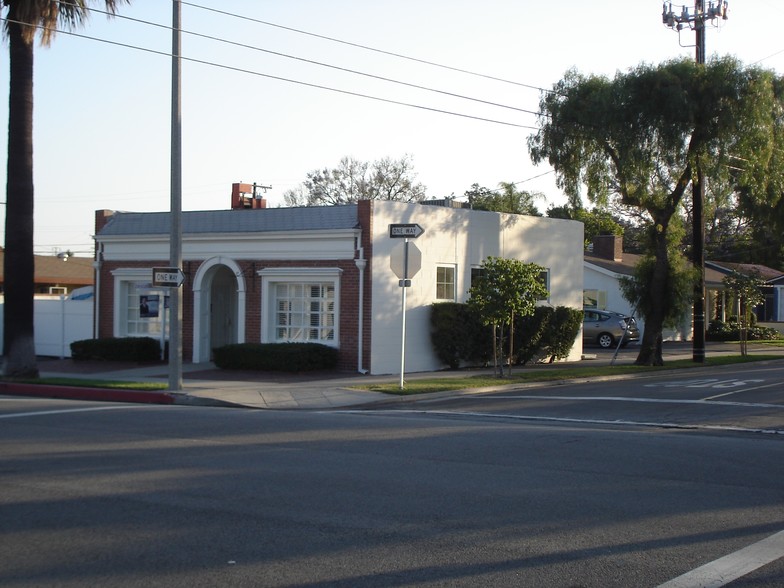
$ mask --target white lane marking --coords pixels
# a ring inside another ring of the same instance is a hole
[[[658,428],[688,430],[700,430],[734,432],[779,435],[784,435],[784,430],[749,428],[734,426],[691,424],[621,420],[586,419],[562,417],[552,417],[533,415],[521,415],[490,413],[450,411],[421,410],[370,409],[362,410],[345,409],[337,411],[330,411],[330,414],[375,415],[414,415],[454,417],[472,417],[527,421],[560,422],[574,424],[647,427]]]
[[[662,584],[657,588],[718,588],[752,572],[765,565],[784,557],[784,530],[747,547],[702,566]]]
[[[34,416],[42,416],[83,412],[114,410],[134,408],[138,408],[138,405],[113,405],[107,406],[86,408],[40,411],[6,414],[0,415],[0,419],[6,419],[27,417]]]
[[[750,391],[773,387],[782,386],[782,382],[776,382],[764,385],[726,392],[725,393],[705,398],[704,400],[711,400],[722,397],[730,395],[737,394]]]
[[[712,378],[710,379],[700,379],[692,380],[674,381],[646,384],[643,386],[653,388],[657,387],[672,388],[682,387],[695,388],[734,388],[751,383],[757,383],[765,381],[758,379],[740,379],[734,378],[721,380]]]
[[[484,395],[476,397],[477,400],[494,399],[562,400],[575,401],[609,401],[630,402],[664,404],[686,404],[707,405],[730,406],[761,408],[777,408],[784,409],[784,404],[750,403],[726,401],[706,401],[706,399],[673,399],[651,398],[615,397],[573,396],[527,395]],[[467,397],[460,397],[461,401],[469,398]],[[445,399],[433,400],[436,401],[442,401]]]

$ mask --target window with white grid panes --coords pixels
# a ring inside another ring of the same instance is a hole
[[[437,266],[436,271],[436,299],[443,300],[455,301],[456,297],[455,292],[456,292],[455,281],[456,270],[455,266],[445,266]]]
[[[276,283],[275,288],[275,340],[279,342],[317,342],[326,343],[333,342],[335,338],[335,288],[333,283]]]

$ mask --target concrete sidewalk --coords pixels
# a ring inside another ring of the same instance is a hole
[[[26,384],[1,383],[0,393],[93,400],[201,405],[271,409],[330,409],[386,402],[404,401],[409,398],[350,388],[373,383],[399,383],[399,375],[368,376],[359,374],[337,373],[302,374],[235,372],[216,368],[211,364],[183,364],[183,391],[144,392]],[[168,383],[168,364],[129,367],[125,364],[96,362],[87,364],[66,360],[43,360],[39,363],[40,377],[59,377]],[[567,367],[582,367],[610,365],[614,353],[603,350],[586,348],[585,360],[576,362],[516,367],[513,372],[555,370]],[[459,378],[467,375],[492,374],[492,370],[461,370],[405,374],[405,382],[425,378]],[[692,357],[691,343],[665,343],[664,362]],[[706,356],[735,355],[739,353],[738,345],[708,343]],[[749,353],[784,356],[784,349],[749,343]],[[636,358],[639,349],[628,347],[618,355],[614,365],[631,365]],[[516,385],[499,383],[498,390]]]

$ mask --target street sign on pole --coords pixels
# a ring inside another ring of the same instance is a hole
[[[185,276],[181,269],[176,267],[170,267],[166,268],[152,268],[152,285],[159,287],[180,287],[184,281]]]
[[[422,257],[421,252],[415,244],[407,241],[401,242],[394,246],[390,255],[390,267],[398,278],[402,280],[409,280],[413,277],[420,271]]]
[[[424,229],[419,225],[415,223],[411,223],[407,224],[389,224],[389,234],[390,238],[416,238],[424,233]]]

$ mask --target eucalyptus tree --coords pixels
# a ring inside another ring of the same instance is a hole
[[[34,212],[33,159],[33,97],[34,43],[37,37],[43,46],[49,46],[59,26],[74,27],[83,23],[89,14],[88,0],[0,0],[0,11],[4,13],[5,24],[4,35],[9,45],[9,117],[4,272],[4,302],[3,373],[8,376],[36,377],[38,373],[34,339],[34,260],[33,237]],[[118,5],[130,0],[101,0],[107,12],[114,13]]]
[[[670,313],[666,291],[671,268],[668,234],[673,218],[680,214],[687,188],[697,179],[698,168],[718,170],[710,180],[746,187],[751,199],[767,188],[770,161],[776,151],[776,113],[780,106],[774,73],[759,68],[742,66],[736,59],[727,57],[714,59],[702,66],[685,59],[654,65],[643,64],[626,72],[618,72],[613,79],[595,75],[586,76],[572,70],[548,92],[543,93],[540,103],[539,131],[529,138],[528,149],[534,163],[548,162],[554,168],[558,184],[571,199],[579,199],[584,189],[589,201],[602,205],[612,201],[643,211],[651,225],[651,305],[645,317],[645,330],[636,364],[647,365],[662,364],[660,339],[665,319]]]

